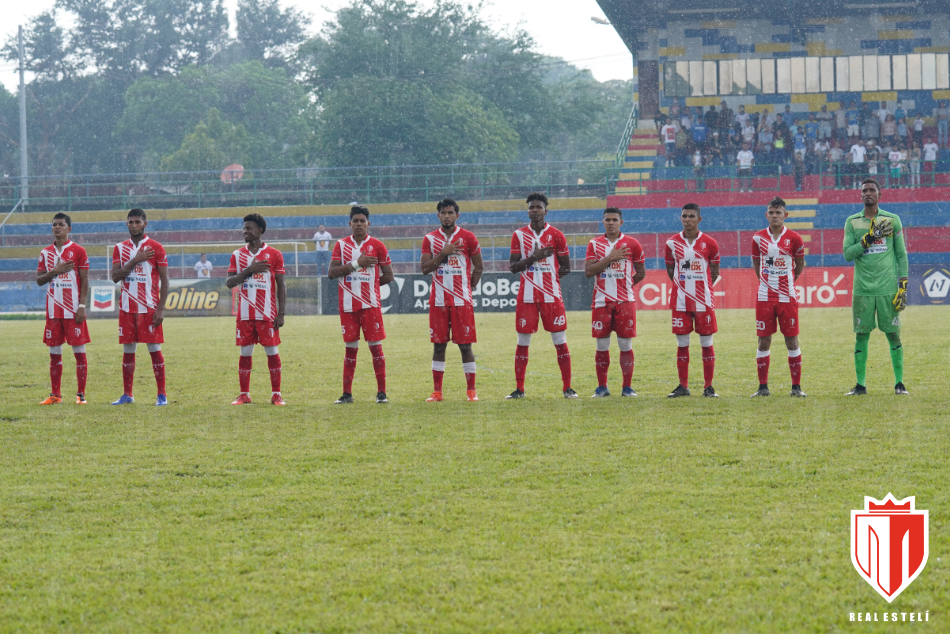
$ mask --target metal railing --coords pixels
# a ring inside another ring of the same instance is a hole
[[[616,168],[621,169],[626,159],[626,153],[631,143],[633,134],[637,127],[638,121],[638,105],[635,103],[632,108],[625,125],[618,148],[616,155]]]

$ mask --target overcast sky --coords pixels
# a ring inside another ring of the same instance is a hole
[[[556,3],[556,11],[551,0],[494,0],[488,7],[485,13],[496,26],[503,27],[521,24],[532,34],[541,53],[566,59],[581,67],[590,69],[598,80],[632,78],[632,64],[630,54],[612,27],[595,24],[590,20],[591,16],[604,17],[595,0],[578,0]],[[0,6],[0,41],[4,42],[12,35],[16,34],[18,25],[25,24],[30,17],[52,7],[55,0],[35,0],[25,3],[2,0]],[[283,6],[294,6],[314,19],[311,28],[315,33],[337,8],[347,5],[350,0],[280,0]],[[11,92],[15,92],[18,81],[15,64],[0,60],[0,80]],[[225,0],[233,16],[237,0]]]

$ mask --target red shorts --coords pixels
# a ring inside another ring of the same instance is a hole
[[[430,342],[435,343],[449,343],[451,333],[451,342],[462,345],[476,343],[476,332],[473,306],[469,305],[439,307],[430,305],[429,311],[430,333]]]
[[[562,301],[547,303],[516,303],[516,332],[524,334],[532,334],[538,332],[539,317],[546,332],[561,332],[567,330],[565,308]]]
[[[66,343],[71,346],[76,346],[83,345],[91,341],[88,331],[86,319],[81,324],[77,324],[74,318],[65,319],[59,318],[51,318],[47,317],[46,322],[43,340],[44,344],[50,347],[60,346]]]
[[[715,311],[695,312],[689,312],[672,310],[672,330],[673,334],[689,334],[694,331],[701,336],[712,335],[718,331]]]
[[[153,323],[154,311],[143,313],[131,313],[119,311],[119,344],[144,343],[164,343],[162,325],[155,327]]]
[[[798,304],[790,302],[786,303],[771,301],[757,301],[756,306],[756,324],[757,336],[762,337],[773,335],[779,327],[783,336],[791,337],[799,335]]]
[[[592,309],[592,338],[604,338],[609,337],[612,331],[618,338],[636,338],[636,306],[634,302],[614,302],[608,303],[603,307]]]
[[[279,331],[274,328],[274,322],[270,320],[242,320],[238,319],[236,331],[236,346],[248,346],[258,343],[264,346],[276,346],[280,344]]]
[[[360,330],[362,330],[364,340],[369,342],[381,341],[386,338],[381,309],[377,307],[348,312],[340,312],[340,318],[344,342],[355,342],[360,340]]]

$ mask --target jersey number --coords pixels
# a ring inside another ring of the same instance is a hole
[[[672,326],[678,328],[683,327],[683,319],[681,318],[672,318]]]
[[[566,324],[566,317],[562,315],[555,317],[553,324],[557,326],[561,326]]]

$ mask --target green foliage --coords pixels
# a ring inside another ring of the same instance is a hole
[[[242,124],[233,125],[223,120],[217,109],[211,108],[203,121],[196,125],[193,133],[186,135],[181,147],[175,152],[163,158],[161,162],[161,171],[172,172],[199,171],[218,171],[233,163],[246,164],[250,143],[247,132]]]
[[[293,8],[281,9],[277,0],[238,0],[236,14],[237,40],[241,45],[248,59],[258,60],[269,66],[283,66],[295,47],[305,40],[305,28],[309,25],[309,18]]]
[[[806,399],[789,399],[784,352],[773,349],[773,398],[748,399],[756,386],[754,312],[722,310],[716,342],[718,399],[664,399],[677,380],[668,311],[640,311],[635,342],[637,399],[587,399],[596,382],[587,311],[567,314],[577,401],[562,399],[555,352],[545,336],[532,345],[524,402],[502,400],[512,389],[513,315],[477,313],[479,403],[464,402],[464,380],[457,351],[451,345],[445,377],[446,402],[425,404],[431,383],[427,316],[385,316],[389,405],[377,407],[371,358],[361,343],[352,406],[337,406],[343,355],[338,317],[289,317],[280,337],[285,408],[270,407],[267,363],[258,347],[251,380],[252,406],[231,407],[238,388],[232,318],[166,318],[164,350],[171,406],[153,408],[154,386],[148,355],[139,347],[134,406],[110,407],[123,388],[115,319],[90,321],[88,406],[36,406],[48,391],[48,357],[38,322],[5,322],[3,336],[17,343],[0,356],[0,443],[10,448],[0,466],[0,533],[4,546],[0,606],[6,630],[21,632],[756,632],[895,631],[891,623],[849,623],[850,612],[930,612],[926,632],[946,630],[950,573],[941,562],[948,540],[946,385],[947,347],[929,344],[946,307],[910,307],[903,333],[911,397],[893,396],[887,345],[879,332],[872,336],[868,397],[843,397],[853,381],[849,309],[804,309],[801,314]],[[849,558],[849,510],[888,493],[917,496],[917,506],[930,512],[930,558],[924,571],[890,607],[855,571]],[[64,394],[75,388],[72,354],[64,354]],[[614,344],[611,388],[620,378]],[[693,377],[701,371],[694,336]]]

